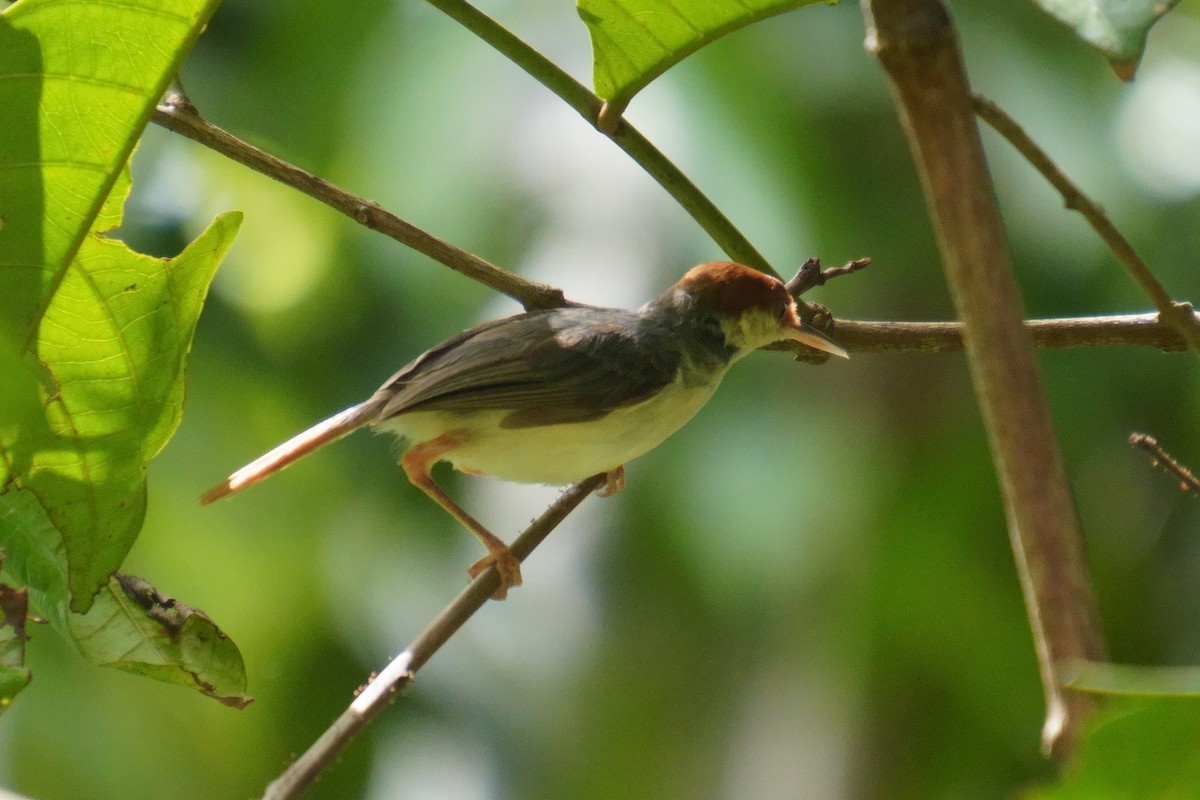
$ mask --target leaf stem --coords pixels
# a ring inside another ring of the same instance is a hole
[[[732,260],[778,277],[778,273],[720,210],[659,150],[616,112],[620,110],[612,106],[602,120],[601,114],[604,102],[568,74],[514,34],[464,0],[427,0],[430,4],[457,21],[563,100],[599,132],[607,136],[637,163],[679,203]]]

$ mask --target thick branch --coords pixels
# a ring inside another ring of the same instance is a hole
[[[388,212],[372,201],[365,200],[235,137],[204,119],[182,92],[172,91],[156,108],[153,119],[159,125],[189,138],[235,161],[303,192],[371,229],[378,231],[426,255],[460,273],[518,301],[527,309],[560,307],[567,304],[561,291],[551,286],[530,281],[506,271],[423,230]]]
[[[499,586],[499,577],[494,566],[479,574],[427,627],[411,644],[361,690],[351,704],[318,739],[315,743],[267,787],[262,800],[290,800],[299,796],[377,714],[385,708],[392,697],[412,681],[416,673],[464,623],[485,604]],[[605,475],[597,475],[572,486],[545,512],[514,540],[510,548],[519,560],[524,561],[555,527],[591,493],[605,483]]]
[[[1038,658],[1047,707],[1042,744],[1060,756],[1071,746],[1094,699],[1063,690],[1057,665],[1080,659],[1102,661],[1105,657],[1080,539],[1079,528],[1037,367],[1030,333],[1023,328],[1021,306],[972,108],[971,96],[950,16],[938,0],[863,0],[868,44],[886,70],[920,175],[937,236],[945,273],[964,329],[969,363],[1006,506],[1011,540]]]

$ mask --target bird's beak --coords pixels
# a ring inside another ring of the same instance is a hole
[[[813,348],[848,360],[849,356],[845,349],[814,328],[798,320],[786,322],[782,330],[786,338],[796,341]]]

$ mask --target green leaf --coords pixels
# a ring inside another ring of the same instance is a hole
[[[0,495],[0,547],[9,555],[3,571],[27,588],[32,613],[43,617],[72,642],[89,663],[116,668],[167,682],[193,687],[227,705],[242,708],[251,701],[246,695],[246,675],[241,655],[231,640],[201,611],[165,597],[139,577],[112,575],[87,614],[69,613],[66,586],[66,559],[61,537],[32,491],[17,489]],[[16,682],[20,675],[11,669],[6,672],[4,629],[0,629],[0,711],[6,699],[3,691],[7,681]],[[3,603],[4,587],[0,585],[0,610],[7,611]]]
[[[34,352],[44,392],[45,416],[43,424],[6,439],[0,430],[0,458],[12,465],[15,480],[36,495],[65,544],[71,610],[85,611],[93,594],[120,565],[140,530],[145,508],[145,469],[176,428],[182,413],[184,364],[207,288],[241,221],[239,212],[220,215],[196,240],[174,259],[159,259],[134,253],[122,243],[92,233],[83,242],[74,261],[48,302],[38,324]]]
[[[1176,4],[1179,0],[1034,0],[1041,8],[1071,28],[1079,38],[1103,52],[1123,79],[1131,79],[1144,50],[1149,28]]]
[[[67,588],[66,558],[60,533],[53,525],[35,495],[27,490],[16,489],[0,494],[0,547],[6,555],[4,572],[12,577],[16,584],[28,588],[31,608],[35,614],[45,619],[64,637],[70,638],[68,619],[69,594]]]
[[[72,634],[84,657],[94,664],[113,667],[166,682],[193,687],[224,704],[237,708],[244,708],[253,699],[246,695],[246,675],[243,660],[235,645],[202,611],[164,596],[141,578],[118,574],[112,577],[87,615],[71,615]]]
[[[215,0],[22,0],[0,14],[0,118],[4,119],[5,134],[0,140],[0,266],[7,291],[0,294],[0,318],[23,333],[28,332],[46,297],[60,281],[134,147],[157,102],[217,4]]]
[[[208,287],[242,220],[239,213],[222,214],[176,258],[160,259],[139,254],[104,234],[118,226],[130,184],[127,163],[155,104],[214,9],[216,0],[23,0],[0,14],[0,114],[6,133],[0,140],[0,366],[6,378],[0,387],[0,544],[10,557],[4,571],[27,589],[30,605],[73,642],[87,660],[194,687],[231,705],[245,705],[245,672],[237,649],[201,612],[163,597],[139,579],[114,576],[140,529],[144,515],[147,465],[175,431],[182,413],[184,364]],[[21,676],[3,673],[0,689]]]
[[[1064,675],[1064,685],[1073,690],[1099,694],[1122,695],[1154,697],[1200,697],[1200,667],[1190,666],[1139,666],[1087,661],[1077,661],[1070,666]]]
[[[121,175],[155,104],[211,14],[216,0],[23,0],[0,13],[0,114],[6,133],[0,140],[0,366],[9,377],[0,395],[0,461],[0,488],[18,484],[36,493],[66,547],[70,608],[81,613],[119,565],[139,530],[144,509],[144,466],[174,430],[180,415],[183,361],[209,280],[238,226],[238,216],[221,217],[175,260],[143,257],[101,234],[118,224],[129,180]]]
[[[641,89],[671,66],[705,45],[726,34],[759,20],[817,2],[819,0],[706,0],[684,3],[673,0],[578,0],[578,13],[588,28],[592,43],[594,67],[593,82],[596,94],[614,106],[622,108]]]
[[[1162,800],[1195,796],[1200,780],[1200,750],[1195,746],[1200,737],[1200,700],[1164,700],[1116,702],[1095,715],[1075,756],[1057,786],[1038,789],[1028,794],[1025,800]]]

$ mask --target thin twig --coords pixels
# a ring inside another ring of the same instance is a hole
[[[368,227],[392,238],[464,275],[516,300],[527,309],[560,307],[568,304],[560,289],[527,280],[502,269],[419,228],[380,207],[377,203],[363,199],[279,158],[235,137],[202,117],[195,107],[177,87],[173,88],[155,110],[153,121],[163,127],[185,136],[252,169],[295,188]]]
[[[817,286],[823,286],[828,280],[845,275],[851,274],[867,267],[873,262],[871,258],[862,258],[851,260],[841,267],[823,269],[819,258],[814,257],[808,259],[798,270],[795,276],[786,283],[786,287],[791,295],[797,299],[806,292]]]
[[[1080,212],[1151,300],[1166,322],[1178,331],[1194,350],[1200,355],[1200,330],[1190,304],[1175,302],[1127,240],[1108,217],[1104,210],[1071,181],[1046,152],[1039,147],[1017,122],[995,103],[976,92],[971,98],[975,112],[1015,147],[1046,179],[1062,195],[1066,208]]]
[[[779,277],[769,263],[720,210],[660,151],[622,117],[615,115],[600,120],[603,101],[528,44],[464,0],[427,0],[434,6],[464,26],[563,100],[599,132],[609,137],[637,163],[686,210],[732,260]]]
[[[1144,433],[1134,433],[1129,438],[1130,444],[1149,453],[1154,466],[1160,466],[1175,476],[1179,481],[1180,488],[1185,491],[1189,491],[1200,496],[1200,483],[1191,470],[1174,458],[1161,447],[1156,438]]]
[[[499,577],[493,566],[480,574],[443,610],[409,646],[363,688],[351,704],[317,740],[266,789],[262,800],[290,800],[299,796],[338,756],[371,719],[386,707],[391,698],[411,682],[415,674],[468,619],[484,605],[500,585]],[[514,540],[510,547],[514,555],[523,562],[557,525],[591,493],[605,483],[605,475],[597,475],[573,485],[548,509]]]
[[[968,360],[1004,501],[1015,562],[1025,601],[1046,702],[1042,740],[1045,750],[1061,757],[1070,751],[1095,700],[1085,694],[1064,692],[1058,665],[1078,659],[1104,661],[1105,651],[1082,549],[1078,522],[1036,361],[1031,335],[1023,327],[1020,297],[1005,245],[1005,238],[975,119],[956,29],[940,0],[863,0],[868,45],[885,69],[922,182],[957,315],[963,321]]]
[[[1024,323],[1036,346],[1043,349],[1066,349],[1123,346],[1145,346],[1168,352],[1187,350],[1187,346],[1176,330],[1170,327],[1155,313],[1140,314],[1029,320]],[[837,319],[828,331],[838,343],[851,353],[943,352],[963,350],[962,322],[911,322],[865,321]]]

